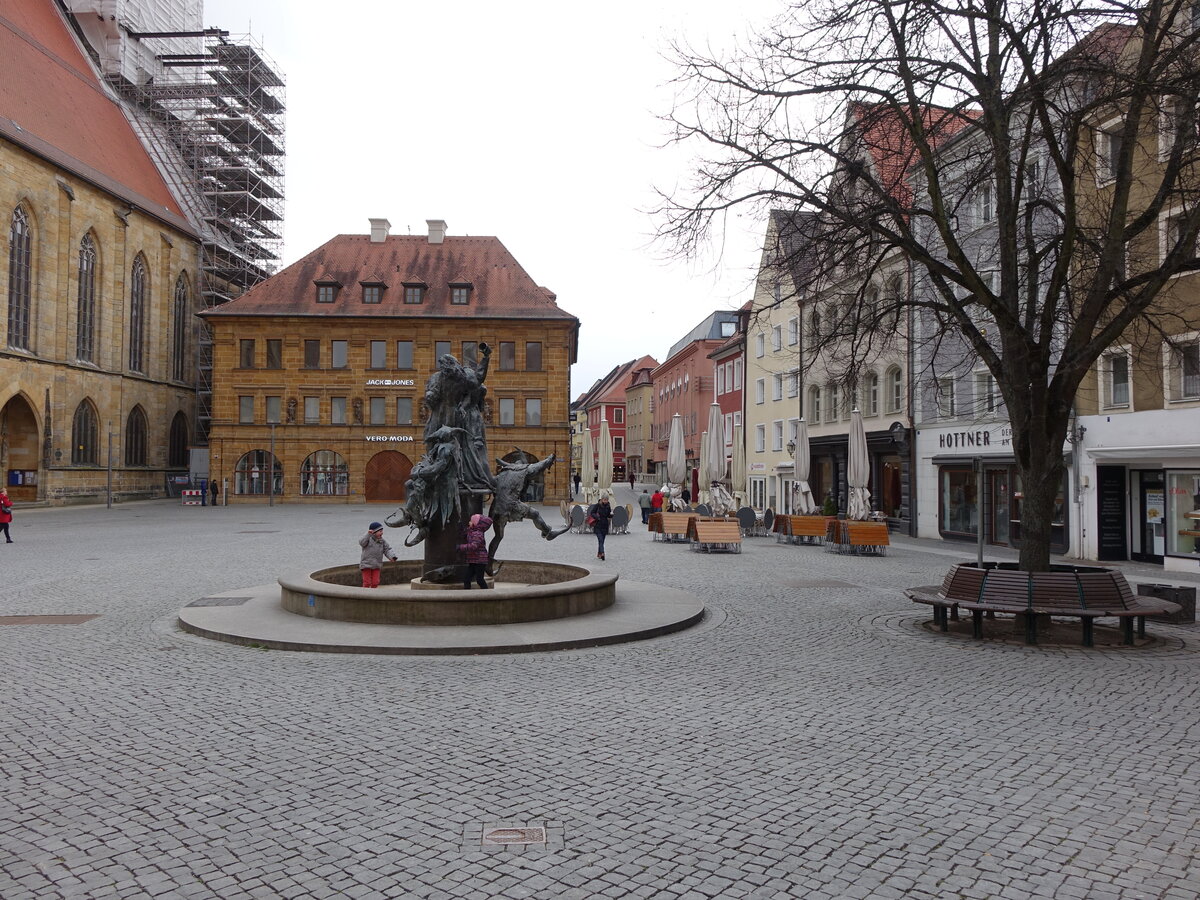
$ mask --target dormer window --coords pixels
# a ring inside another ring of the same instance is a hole
[[[465,281],[455,281],[450,283],[451,305],[468,305],[470,301],[470,297],[473,287],[472,283]]]
[[[317,295],[316,299],[318,303],[334,303],[341,287],[341,283],[334,281],[316,281]]]
[[[406,281],[403,283],[404,289],[404,303],[407,305],[419,305],[423,303],[424,296],[427,286],[424,282],[416,281]]]
[[[382,301],[382,296],[386,285],[379,281],[364,281],[360,283],[362,290],[362,303],[367,304],[380,304]]]

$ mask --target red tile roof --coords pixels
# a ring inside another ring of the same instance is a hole
[[[425,236],[390,236],[374,244],[368,235],[344,234],[335,237],[234,300],[203,314],[207,316],[291,316],[358,317],[400,316],[579,320],[557,306],[555,294],[536,284],[497,237],[447,236],[441,244],[431,244]],[[380,304],[363,304],[360,282],[379,279],[386,285]],[[405,283],[422,282],[428,286],[421,305],[403,304]],[[332,282],[342,285],[334,303],[318,303],[315,282]],[[451,305],[450,284],[472,285],[468,305]]]
[[[105,90],[53,0],[0,0],[0,135],[190,233],[181,210],[118,103]]]
[[[902,120],[898,111],[885,104],[854,103],[851,111],[859,139],[869,152],[881,187],[893,196],[905,207],[911,202],[911,190],[906,176],[909,169],[920,159],[910,137],[907,122]],[[935,148],[978,118],[976,111],[960,111],[928,106],[922,109],[922,126],[930,146]]]

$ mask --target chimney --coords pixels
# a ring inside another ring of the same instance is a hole
[[[370,239],[371,243],[382,243],[390,233],[390,222],[385,218],[369,218],[370,230]]]
[[[428,242],[431,244],[439,244],[443,243],[446,236],[447,226],[445,220],[435,219],[426,221],[428,228]]]

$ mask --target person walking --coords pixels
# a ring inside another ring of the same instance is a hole
[[[589,509],[588,514],[593,520],[593,531],[597,538],[598,546],[597,558],[605,561],[605,539],[609,532],[609,528],[612,515],[612,510],[607,495],[602,495],[599,501]]]
[[[642,520],[642,524],[648,524],[651,511],[652,499],[647,490],[645,488],[640,496],[638,496],[638,503],[641,510]]]
[[[573,476],[574,490],[573,497],[579,494],[580,490],[581,480],[581,476],[579,472],[575,472]]]
[[[465,562],[464,589],[470,589],[474,580],[483,590],[488,588],[485,578],[485,572],[489,557],[484,533],[492,526],[492,518],[479,514],[474,514],[470,518],[465,541],[457,547]]]
[[[13,542],[10,533],[10,524],[12,521],[12,503],[5,489],[0,489],[0,529],[3,533],[8,544]]]
[[[664,496],[660,488],[656,488],[656,490],[651,497],[651,513],[653,514],[662,513],[664,502]]]
[[[397,561],[397,557],[389,544],[383,537],[383,525],[379,522],[371,522],[367,534],[359,540],[359,544],[362,549],[360,564],[363,588],[377,588],[380,583],[380,573],[384,557],[388,558],[393,562]]]
[[[635,483],[635,475],[631,472],[629,476],[629,481],[631,492],[636,490]]]
[[[219,489],[217,480],[215,478],[210,480],[211,504],[215,508],[218,504],[218,499]]]

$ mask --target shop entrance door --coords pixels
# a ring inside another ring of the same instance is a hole
[[[365,474],[365,502],[402,502],[405,498],[405,483],[409,476],[412,466],[411,460],[403,454],[396,451],[383,451],[374,455],[367,463]]]
[[[1009,474],[1007,470],[989,470],[988,477],[990,500],[990,543],[1008,547],[1010,541],[1010,528],[1012,517],[1010,485]]]
[[[1139,552],[1132,553],[1131,557],[1137,560],[1158,564],[1163,564],[1165,549],[1165,484],[1162,472],[1140,472],[1137,528],[1141,538]]]

